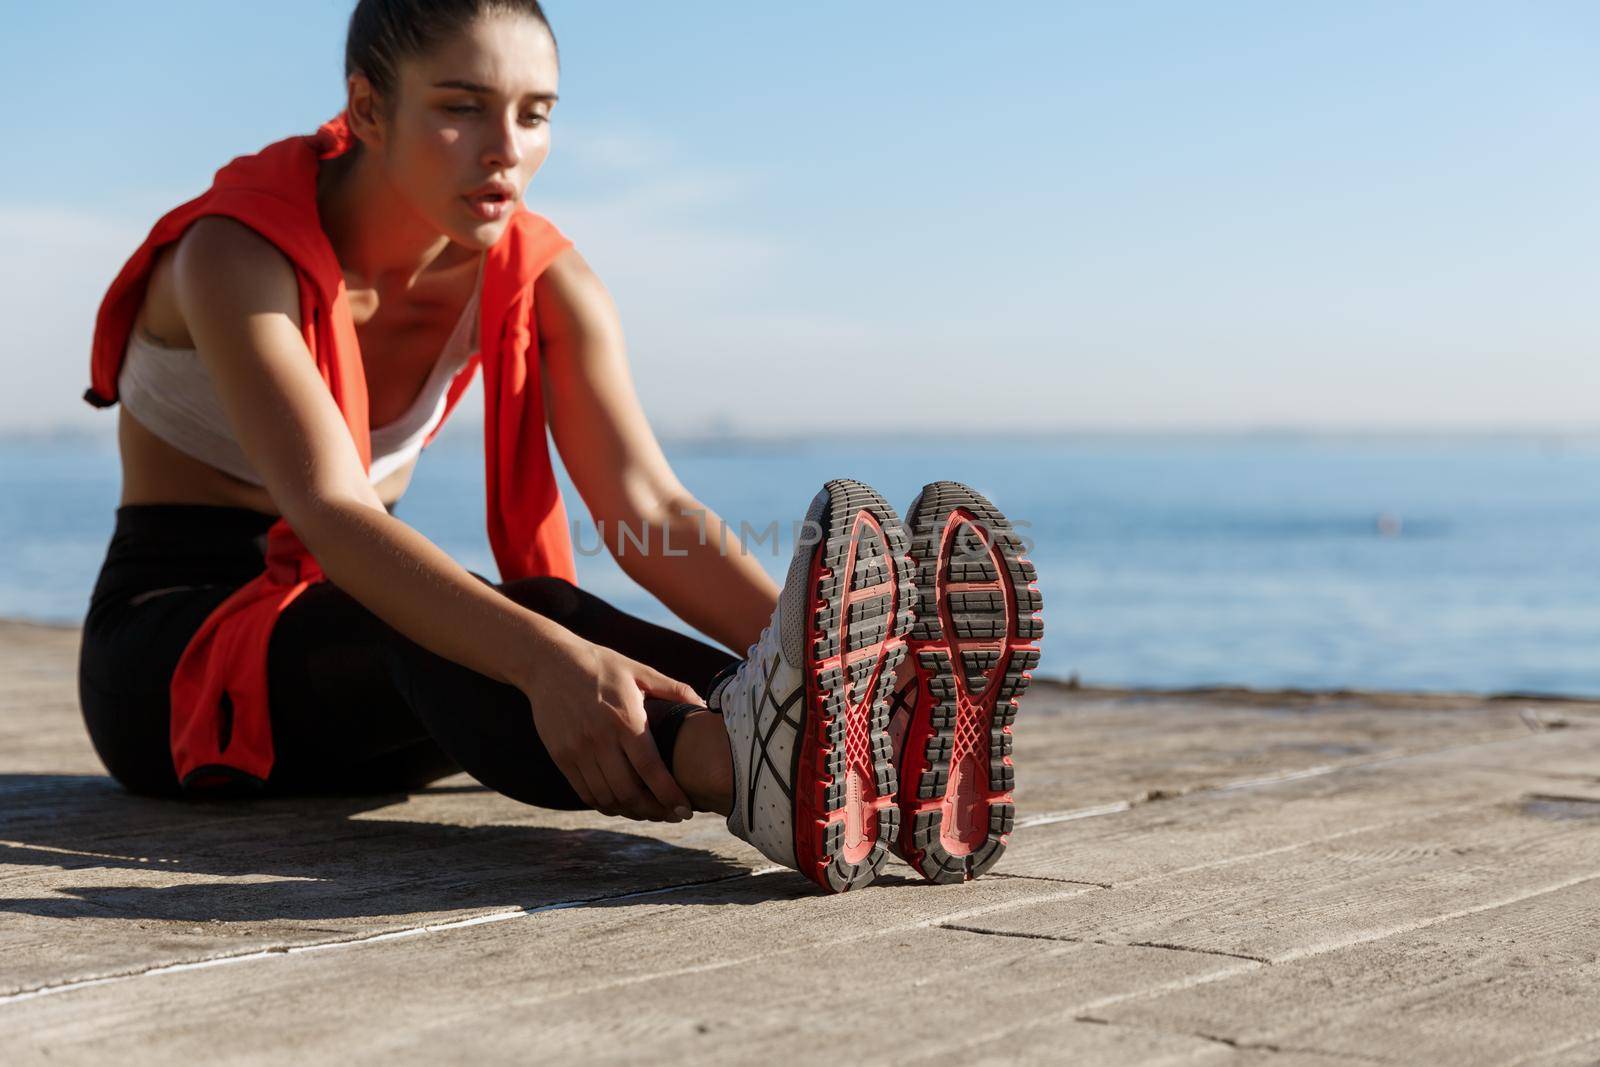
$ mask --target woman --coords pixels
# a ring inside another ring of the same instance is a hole
[[[130,790],[163,796],[244,787],[274,792],[408,789],[460,770],[523,802],[673,822],[711,810],[764,852],[836,891],[870,882],[892,846],[940,881],[992,865],[1009,829],[1009,717],[1035,658],[1032,572],[999,512],[952,482],[918,500],[931,535],[918,562],[892,508],[859,482],[830,481],[812,501],[782,595],[750,554],[726,551],[730,531],[677,482],[632,391],[616,313],[601,283],[555,227],[520,206],[525,188],[546,157],[559,70],[555,40],[536,0],[359,0],[347,41],[347,109],[313,136],[283,140],[220,170],[210,191],[164,216],[110,288],[97,323],[90,403],[124,403],[118,420],[124,482],[115,531],[85,621],[79,692],[90,736],[110,772]],[[467,571],[392,513],[417,460],[481,365],[485,380],[488,523],[502,582]],[[747,658],[628,616],[575,586],[565,513],[545,449],[545,423],[599,528],[659,549],[616,553],[625,571],[696,629]],[[980,550],[998,606],[956,612],[948,641],[938,628],[936,576],[955,549],[949,530],[988,526]],[[918,664],[905,659],[921,564],[928,573]],[[989,677],[961,717],[940,701],[956,681]],[[917,759],[918,799],[897,799],[895,758]],[[899,672],[902,750],[891,754],[888,696]],[[976,669],[964,637],[1002,654]],[[953,737],[986,737],[953,754]]]

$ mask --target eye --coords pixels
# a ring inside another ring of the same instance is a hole
[[[541,114],[536,113],[525,116],[524,121],[530,126],[535,128],[548,122],[548,117]]]
[[[479,109],[476,105],[468,104],[462,105],[448,105],[443,108],[448,112],[458,114],[469,114],[476,113]]]

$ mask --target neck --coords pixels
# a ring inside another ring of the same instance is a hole
[[[471,252],[453,245],[450,239],[416,215],[396,190],[373,153],[359,147],[323,163],[319,174],[317,198],[321,222],[343,271],[355,287],[378,289],[409,289],[425,271],[453,266],[473,256]]]

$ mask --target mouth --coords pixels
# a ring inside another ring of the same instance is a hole
[[[481,220],[494,221],[506,217],[510,212],[514,204],[514,196],[505,190],[494,189],[470,194],[463,197],[470,211]]]

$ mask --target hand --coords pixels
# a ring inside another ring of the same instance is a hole
[[[616,652],[572,635],[558,640],[542,660],[534,681],[527,689],[538,734],[557,765],[584,803],[603,814],[675,823],[693,815],[690,802],[669,771],[648,728],[645,695],[698,704],[703,700],[688,686]]]

